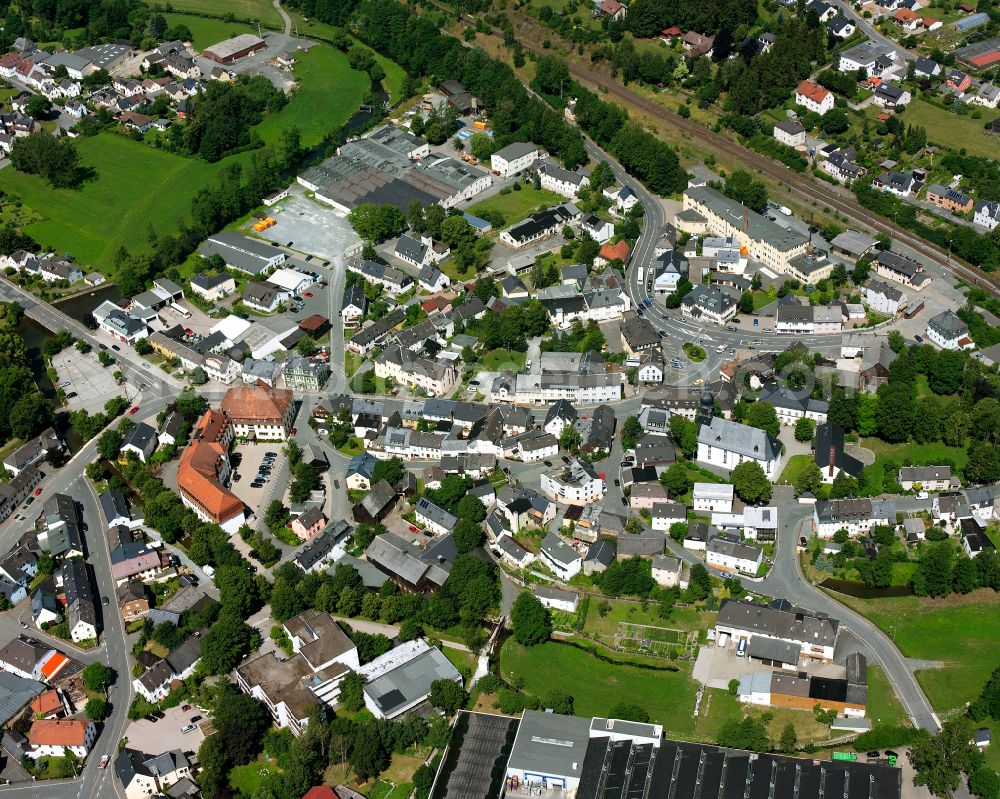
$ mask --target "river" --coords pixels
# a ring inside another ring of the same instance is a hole
[[[77,294],[65,300],[55,302],[53,305],[65,314],[89,327],[93,326],[91,312],[107,299],[119,303],[123,298],[116,285],[110,285]]]

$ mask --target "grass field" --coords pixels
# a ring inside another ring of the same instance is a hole
[[[0,189],[20,196],[24,204],[45,214],[46,219],[25,226],[25,231],[45,247],[61,253],[70,252],[81,262],[107,271],[118,247],[134,250],[146,249],[149,223],[159,232],[173,232],[189,215],[191,201],[196,192],[213,181],[220,167],[160,151],[117,135],[103,134],[95,137],[81,137],[77,142],[82,164],[95,170],[96,178],[87,182],[78,190],[54,189],[37,176],[20,173],[11,168],[0,171]]]
[[[578,716],[605,715],[619,702],[638,704],[649,713],[651,722],[663,724],[665,734],[689,740],[713,741],[724,722],[743,717],[745,709],[728,691],[712,689],[706,691],[696,717],[694,713],[697,684],[690,677],[686,666],[680,672],[655,671],[604,662],[576,648],[551,642],[531,648],[522,647],[509,638],[501,652],[501,673],[506,680],[515,674],[524,678],[526,691],[544,697],[555,685],[551,675],[559,674],[558,686],[574,696],[574,712]],[[773,718],[768,727],[770,737],[776,741],[785,725],[790,722],[796,727],[800,742],[827,740],[828,729],[817,723],[812,713],[771,707]]]
[[[521,647],[511,637],[501,651],[501,669],[505,680],[517,675],[524,679],[525,690],[542,698],[554,687],[561,687],[575,697],[575,714],[583,716],[606,716],[618,702],[634,703],[645,707],[653,722],[661,723],[674,734],[691,736],[695,731],[695,720],[692,715],[697,687],[685,668],[677,672],[648,670],[630,666],[608,664],[577,648],[552,642],[529,648]],[[557,683],[551,679],[554,674],[560,675]]]
[[[247,764],[234,768],[230,773],[230,785],[240,794],[247,796],[252,796],[259,786],[265,774],[275,771],[275,765],[261,757]]]
[[[970,115],[960,116],[932,105],[921,99],[914,99],[901,117],[905,123],[919,125],[926,129],[929,143],[956,149],[955,144],[959,142],[969,155],[976,155],[987,158],[996,158],[996,141],[987,135],[983,126],[986,119],[972,119]],[[985,117],[992,118],[987,110]]]
[[[278,114],[265,119],[256,129],[266,144],[279,140],[282,131],[294,125],[300,129],[302,145],[307,148],[317,146],[327,133],[342,126],[358,108],[370,84],[367,75],[350,69],[346,54],[327,46],[320,46],[298,55],[294,70],[299,86],[288,105]]]
[[[500,349],[493,350],[485,354],[479,363],[484,371],[497,371],[503,369],[513,369],[517,371],[521,370],[524,366],[526,359],[526,353],[515,351],[508,352],[507,350]]]
[[[498,194],[469,208],[467,212],[481,217],[483,212],[498,212],[503,215],[507,226],[523,219],[537,209],[564,202],[564,198],[547,190],[537,190],[529,186],[522,186],[521,191],[512,191],[506,194]]]
[[[813,460],[813,456],[806,454],[793,455],[789,457],[779,479],[779,483],[789,484],[793,484],[798,477]]]
[[[905,726],[909,725],[909,719],[881,668],[877,666],[868,666],[868,698],[867,717],[872,721],[873,725]]]
[[[257,33],[257,28],[248,24],[239,22],[227,22],[216,19],[212,19],[177,13],[169,13],[164,15],[169,27],[173,27],[180,24],[186,25],[190,29],[192,36],[192,45],[199,51],[233,36],[245,33]],[[267,0],[242,0],[248,4],[264,4]],[[197,6],[199,0],[186,0],[189,8]],[[222,0],[222,3],[240,4],[241,0]]]
[[[472,653],[452,647],[444,646],[441,651],[453,665],[464,675],[474,673],[476,666],[476,658]]]
[[[204,0],[171,0],[170,7],[177,12],[202,12],[222,16],[231,13],[235,18],[259,20],[264,24],[280,29],[282,25],[282,19],[270,0],[212,0],[208,2]]]
[[[934,600],[911,597],[891,599],[865,600],[837,594],[838,599],[863,614],[892,636],[905,657],[941,661],[942,668],[919,670],[916,675],[935,710],[939,713],[962,706],[976,698],[991,673],[998,665],[995,642],[1000,638],[1000,595],[988,589],[981,589],[967,595],[953,595],[945,599]]]
[[[96,177],[77,190],[53,189],[37,176],[22,174],[12,169],[0,170],[0,190],[20,196],[24,206],[44,215],[40,220],[25,225],[23,229],[44,247],[61,253],[70,252],[82,263],[110,274],[113,257],[121,246],[134,253],[148,250],[147,234],[150,223],[158,233],[172,233],[189,217],[192,198],[202,188],[213,183],[223,165],[248,161],[249,154],[239,154],[213,164],[168,153],[117,135],[103,134],[76,140],[82,164],[94,170]],[[300,128],[303,147],[314,147],[332,130],[340,127],[358,107],[369,85],[367,76],[348,67],[346,55],[330,47],[318,47],[301,56],[295,71],[301,87],[282,112],[265,119],[256,129],[267,144],[279,140],[282,131],[294,125]],[[184,16],[193,23],[226,27],[219,39],[229,35],[229,23]]]

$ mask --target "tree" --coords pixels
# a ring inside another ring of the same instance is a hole
[[[216,572],[215,580],[223,607],[243,618],[248,618],[252,613],[258,601],[259,596],[253,574],[243,565],[219,567]]]
[[[364,679],[358,672],[350,671],[344,678],[341,684],[340,689],[339,702],[348,712],[355,712],[364,708],[364,695],[363,691]]]
[[[890,348],[893,352],[899,354],[905,346],[905,340],[903,334],[897,330],[891,330],[888,335],[887,342]]]
[[[484,540],[485,535],[482,526],[478,523],[466,518],[460,518],[453,529],[452,533],[456,549],[459,554],[471,552],[481,546]]]
[[[716,740],[717,744],[723,747],[760,752],[769,751],[771,746],[767,733],[766,727],[759,717],[747,716],[739,720],[733,719],[726,722],[720,727]]]
[[[52,409],[51,404],[40,392],[32,391],[19,397],[9,409],[7,420],[12,434],[20,439],[30,439],[52,423]]]
[[[149,17],[147,24],[147,28],[151,37],[159,41],[163,39],[167,29],[167,22],[163,14],[154,11]]]
[[[802,418],[796,422],[794,433],[795,439],[802,442],[810,441],[814,438],[815,432],[815,423],[812,419]]]
[[[203,385],[208,382],[208,376],[204,369],[200,366],[196,366],[191,372],[190,377],[191,382],[195,385]]]
[[[362,203],[351,211],[348,218],[357,233],[361,238],[374,243],[379,243],[393,236],[403,229],[406,221],[402,211],[390,205],[377,205],[369,203]]]
[[[672,497],[677,497],[686,493],[691,487],[692,483],[684,466],[679,463],[673,463],[666,471],[661,474],[660,479],[661,484],[667,488]]]
[[[350,754],[350,762],[360,781],[365,781],[376,776],[386,769],[390,762],[390,753],[384,745],[373,720],[357,726]]]
[[[797,750],[798,742],[795,728],[792,723],[788,723],[783,730],[780,738],[779,747],[782,752],[786,754],[794,754]]]
[[[398,456],[383,460],[378,460],[373,468],[371,479],[372,484],[384,480],[391,485],[396,485],[403,478],[405,471],[402,460]]]
[[[559,442],[560,447],[568,451],[573,454],[577,453],[582,442],[582,437],[580,432],[575,425],[569,424],[564,427],[560,435]]]
[[[797,494],[813,493],[822,485],[823,477],[822,472],[813,460],[810,460],[805,467],[796,477],[794,483],[794,487]]]
[[[82,675],[85,686],[90,690],[94,692],[105,692],[112,681],[112,673],[110,668],[99,662],[90,664],[83,670]]]
[[[953,551],[948,542],[944,541],[926,547],[911,580],[911,586],[915,594],[919,596],[933,596],[940,597],[950,595],[952,588],[952,573],[954,558]]]
[[[926,785],[936,796],[946,796],[959,787],[961,772],[972,773],[983,764],[983,754],[971,743],[974,726],[969,718],[957,717],[945,721],[940,731],[932,737],[918,738],[910,748],[910,758],[915,770],[914,785]]]
[[[574,697],[561,689],[553,689],[546,695],[544,704],[546,708],[551,709],[554,713],[562,715],[574,715]]]
[[[232,670],[242,659],[247,654],[260,644],[260,634],[244,622],[244,618],[234,612],[224,604],[223,610],[215,624],[201,638],[201,659],[198,665],[199,671],[204,674],[225,674]]]
[[[52,109],[52,104],[48,97],[40,94],[33,94],[28,100],[25,109],[25,114],[33,119],[40,121],[48,118]]]
[[[133,346],[136,353],[140,355],[147,355],[153,352],[152,346],[146,338],[139,338]]]
[[[740,313],[747,314],[753,313],[754,307],[753,297],[752,293],[748,291],[744,291],[741,295],[738,304],[738,309]]]
[[[838,499],[857,496],[859,492],[859,485],[857,480],[844,471],[840,471],[835,477],[832,483],[830,491],[831,498]]]
[[[529,591],[523,591],[514,602],[511,612],[511,621],[514,638],[524,646],[534,646],[548,640],[552,631],[552,626],[550,614],[537,597]]]
[[[77,186],[83,178],[79,166],[79,156],[75,143],[68,137],[56,137],[47,131],[39,131],[28,136],[15,139],[10,155],[11,162],[16,170],[30,174],[42,175],[54,188],[69,188]]]
[[[624,422],[622,426],[621,435],[622,444],[624,449],[633,449],[643,432],[641,425],[636,416],[629,416]]]
[[[648,723],[650,717],[647,711],[641,705],[620,702],[609,710],[609,718],[618,719],[642,723]]]
[[[977,588],[977,572],[976,567],[972,560],[963,557],[958,559],[954,564],[952,575],[953,590],[957,593],[966,595]]]
[[[850,122],[845,112],[837,108],[833,108],[823,115],[821,125],[824,132],[830,134],[842,133],[849,128]]]
[[[442,710],[448,715],[452,715],[464,706],[468,700],[468,696],[461,684],[446,679],[432,681],[429,698],[432,705]]]
[[[954,394],[961,387],[966,357],[963,352],[944,350],[937,354],[931,363],[927,375],[929,388],[938,395]]]
[[[780,423],[777,417],[775,408],[772,404],[765,402],[754,402],[747,407],[744,419],[745,424],[765,431],[775,438],[780,434]]]
[[[762,467],[756,461],[746,461],[736,466],[732,471],[731,478],[735,493],[746,503],[764,502],[770,499],[772,487],[770,482]]]
[[[85,714],[87,718],[93,721],[98,722],[102,721],[106,718],[108,710],[108,706],[106,701],[98,698],[92,698],[87,701],[85,707]]]
[[[723,194],[755,211],[762,211],[767,204],[768,197],[767,188],[763,182],[755,180],[749,172],[742,170],[737,170],[727,178],[722,189]]]

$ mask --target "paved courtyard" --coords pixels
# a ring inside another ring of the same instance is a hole
[[[268,212],[278,223],[259,235],[285,246],[289,246],[298,251],[328,259],[342,256],[346,249],[360,244],[360,240],[346,218],[338,215],[334,210],[304,196],[302,187],[292,186],[290,196]]]
[[[710,641],[700,647],[692,673],[693,678],[710,688],[727,689],[730,681],[749,673],[769,673],[773,671],[791,674],[794,672],[778,670],[750,658],[737,658],[736,647],[730,642],[724,647],[718,647],[714,641]],[[807,670],[812,675],[830,678],[843,678],[846,672],[845,667],[832,664],[810,664]]]
[[[85,409],[91,412],[102,410],[105,403],[109,398],[121,394],[122,390],[114,379],[115,366],[103,367],[98,360],[97,349],[83,355],[74,347],[69,347],[56,355],[51,362],[58,373],[60,385],[68,381],[69,385],[62,385],[63,390],[67,395],[66,409],[70,411]],[[77,396],[69,397],[73,392]]]
[[[197,751],[205,737],[201,727],[208,723],[208,713],[191,704],[189,711],[182,711],[183,704],[163,711],[165,717],[159,721],[145,720],[134,721],[125,729],[129,747],[153,756],[180,748],[185,753]],[[191,724],[195,716],[202,716],[201,720],[195,723],[196,729],[182,734],[181,729]]]
[[[234,474],[231,478],[230,489],[255,513],[258,526],[262,525],[264,512],[272,499],[280,499],[288,480],[287,459],[282,450],[282,444],[275,442],[264,443],[238,442],[233,447],[233,455],[240,455],[240,465],[234,469]],[[252,488],[251,484],[256,477],[266,452],[278,453],[266,484],[259,488]],[[236,482],[236,475],[240,475],[240,479]]]

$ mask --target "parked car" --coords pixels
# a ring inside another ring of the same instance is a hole
[[[130,409],[128,413],[131,415],[135,415],[139,409],[139,406],[135,406]]]
[[[66,387],[70,386],[72,384],[70,380],[66,380],[62,382],[61,381],[60,386],[65,388]]]
[[[182,727],[180,731],[183,735],[191,732],[197,729],[197,725],[193,724],[189,724],[183,727]]]
[[[109,605],[109,599],[106,595],[101,597],[101,602],[102,606],[106,606],[105,607]]]
[[[34,496],[36,496],[36,497],[41,495],[43,491],[43,487],[38,487],[34,492]]]
[[[112,349],[115,351],[119,351],[120,353],[121,349],[120,346],[116,345],[112,345]]]

